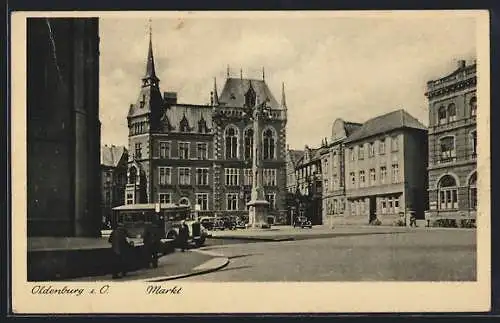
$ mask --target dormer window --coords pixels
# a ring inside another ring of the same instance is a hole
[[[190,132],[189,123],[185,115],[185,113],[181,121],[180,122],[180,131],[183,132]]]
[[[254,107],[255,105],[256,98],[256,94],[253,88],[251,82],[248,90],[245,95],[245,105],[248,107]]]
[[[206,122],[203,117],[199,120],[198,125],[198,132],[201,133],[208,133],[208,128]]]

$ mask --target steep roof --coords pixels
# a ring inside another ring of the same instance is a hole
[[[212,119],[212,109],[210,106],[179,104],[174,105],[166,109],[162,119],[165,123],[167,120],[173,128],[170,130],[176,132],[180,131],[180,127],[181,121],[187,121],[187,124],[191,130],[188,132],[198,132],[198,123],[204,120],[209,130],[213,128]]]
[[[112,145],[111,146],[105,145],[106,146],[101,146],[101,155],[100,153],[101,161],[101,165],[104,166],[113,167],[117,167],[124,153],[127,153],[127,149],[125,147]]]
[[[269,98],[268,105],[273,109],[281,109],[281,107],[271,92],[265,81],[261,80],[253,79],[228,78],[218,99],[221,104],[224,104],[229,107],[243,107],[245,102],[245,95],[250,87],[250,83],[260,101],[261,102]]]
[[[304,151],[300,150],[295,150],[289,149],[288,151],[291,161],[294,165],[297,165],[298,162],[304,154]]]
[[[356,131],[361,128],[363,124],[362,123],[358,123],[352,122],[344,121],[344,126],[346,133],[347,136],[349,136],[353,134]]]
[[[353,142],[380,134],[403,128],[417,129],[422,130],[427,130],[427,128],[420,122],[403,109],[400,109],[374,118],[373,118],[365,122],[361,127],[345,140],[345,143]]]

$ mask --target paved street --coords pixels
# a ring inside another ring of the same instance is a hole
[[[225,243],[210,241],[204,249],[229,257],[230,261],[228,266],[216,272],[182,279],[186,281],[444,281],[476,280],[476,232],[472,230],[450,229],[419,229],[400,232],[372,234],[367,232],[363,235],[352,235],[324,236],[320,238],[281,242]]]

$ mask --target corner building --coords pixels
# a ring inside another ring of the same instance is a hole
[[[250,199],[252,180],[252,157],[253,137],[252,122],[245,113],[246,108],[252,108],[260,102],[266,101],[271,109],[263,128],[264,181],[266,197],[270,203],[270,215],[276,216],[285,211],[286,183],[285,159],[286,155],[286,101],[283,93],[282,102],[278,103],[268,87],[264,79],[259,80],[230,77],[228,72],[226,82],[219,97],[215,79],[209,104],[203,105],[177,103],[177,93],[169,92],[161,93],[159,86],[160,81],[156,74],[151,38],[150,39],[145,73],[136,103],[130,105],[128,116],[129,134],[129,144],[128,181],[125,196],[125,204],[142,203],[175,203],[193,206],[198,203],[201,207],[200,215],[227,214],[245,216],[248,212],[246,204]]]
[[[426,191],[427,179],[427,128],[405,111],[401,109],[374,118],[367,121],[356,131],[344,141],[345,155],[346,216],[344,221],[355,224],[367,224],[377,219],[384,225],[391,225],[400,220],[400,213],[408,209],[415,211],[417,218],[423,219],[427,197]]]
[[[477,147],[476,116],[477,110],[476,87],[476,62],[469,65],[463,60],[459,60],[456,69],[452,73],[437,80],[428,81],[426,94],[429,104],[429,176],[429,211],[427,215],[429,220],[446,219],[456,220],[463,219],[475,219],[477,207],[477,171],[476,167]]]

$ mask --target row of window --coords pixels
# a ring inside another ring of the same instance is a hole
[[[437,112],[437,116],[438,124],[441,125],[454,122],[457,120],[457,111],[456,107],[454,103],[450,103],[447,108],[446,106],[440,106]],[[470,108],[469,112],[471,117],[476,116],[477,110],[477,101],[476,97],[472,97],[469,102],[469,106]]]
[[[375,144],[377,142],[378,144],[378,155],[382,155],[386,153],[386,138],[385,138],[378,141],[360,145],[356,147],[349,148],[349,157],[350,161],[356,161],[356,151],[357,153],[357,159],[362,161],[365,157],[365,152],[369,158],[375,157],[376,153]],[[399,149],[399,137],[390,137],[391,149],[392,152],[397,152]]]
[[[236,168],[225,168],[225,186],[240,186],[240,169]],[[172,185],[172,167],[166,166],[158,166],[159,180],[159,185]],[[277,173],[276,169],[263,169],[263,186],[277,186]],[[196,168],[195,173],[195,185],[209,185],[209,168]],[[191,185],[191,168],[187,167],[178,167],[178,181],[179,185]],[[253,182],[253,176],[252,169],[243,169],[243,185],[251,186]]]
[[[236,193],[226,193],[226,210],[231,211],[238,211],[238,202],[240,199],[240,194]],[[200,205],[200,210],[204,211],[209,210],[208,200],[209,198],[209,193],[195,193],[196,204]],[[158,201],[163,204],[173,203],[172,197],[172,193],[158,193]],[[276,193],[267,193],[265,196],[269,204],[270,209],[276,209]],[[181,204],[190,205],[189,198],[183,197],[178,203]],[[250,202],[250,195],[246,195],[246,203]]]
[[[170,141],[160,141],[158,144],[158,157],[168,159],[172,158],[172,145]],[[190,142],[178,142],[178,159],[189,159],[192,157],[190,153]],[[208,143],[204,143],[198,142],[196,145],[196,156],[193,158],[207,160],[208,158]],[[142,158],[142,143],[135,143],[135,158],[138,159]]]
[[[380,203],[378,211],[379,210],[381,214],[398,214],[400,211],[400,200],[399,196],[389,196],[387,197],[382,197],[378,199]],[[352,216],[361,215],[365,215],[368,213],[369,209],[368,205],[367,200],[363,199],[355,200],[350,202],[350,207],[351,207],[350,211]]]
[[[236,168],[225,168],[225,186],[240,186],[240,169]],[[263,181],[263,186],[277,186],[277,173],[276,169],[262,169]],[[252,169],[243,169],[243,185],[248,185],[246,186],[252,185],[253,181],[253,173]]]
[[[237,127],[233,126],[226,127],[224,134],[224,140],[225,148],[224,150],[226,159],[235,159],[239,158],[239,132]],[[273,128],[269,127],[263,131],[263,138],[262,147],[263,145],[262,158],[265,160],[277,159],[276,149],[277,139],[276,131]],[[243,136],[244,140],[244,159],[252,159],[253,157],[254,132],[252,128],[247,128],[244,132]]]
[[[454,177],[450,175],[444,175],[438,183],[438,210],[457,210],[459,201],[458,194],[458,188],[457,183]],[[477,173],[473,173],[469,180],[468,187],[468,199],[469,209],[477,209]]]
[[[399,183],[400,180],[399,165],[394,163],[391,167],[391,179],[389,183],[387,176],[387,167],[382,165],[379,169],[378,175],[375,168],[370,168],[368,175],[368,179],[367,181],[365,170],[360,170],[357,175],[355,172],[350,172],[350,181],[352,186],[355,187],[358,179],[359,187],[365,187],[370,186],[377,185],[377,177],[380,184]]]
[[[172,184],[172,167],[165,167],[162,166],[158,167],[159,173],[159,185],[168,185]],[[209,185],[209,168],[196,168],[195,173],[195,185]],[[187,167],[178,167],[178,181],[179,185],[191,185],[191,168]]]

